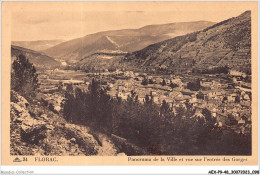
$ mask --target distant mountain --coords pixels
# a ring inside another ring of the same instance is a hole
[[[124,52],[132,52],[143,48],[151,44],[162,41],[166,39],[172,38],[172,37],[189,33],[203,29],[210,26],[214,24],[213,22],[203,21],[198,21],[194,22],[189,22],[175,23],[159,25],[151,25],[136,29],[115,30],[111,31],[100,32],[93,34],[88,35],[84,37],[76,39],[61,43],[44,51],[48,55],[52,57],[72,62],[77,62],[77,61],[90,55],[105,49],[108,50],[120,50]]]
[[[17,46],[12,45],[11,48],[11,54],[12,60],[14,59],[21,54],[25,55],[29,60],[30,62],[34,64],[36,68],[51,69],[53,69],[61,66],[61,63],[53,58],[46,55],[42,53],[38,52],[28,49],[27,49]]]
[[[163,68],[175,72],[191,71],[193,69],[203,69],[214,66],[224,66],[226,65],[233,69],[245,72],[251,72],[251,12],[247,11],[237,17],[234,17],[213,25],[203,30],[186,35],[180,36],[151,45],[143,49],[127,55],[121,62],[123,64],[128,68],[137,68],[141,70],[154,70]]]
[[[59,44],[65,41],[63,40],[38,40],[36,41],[11,41],[12,45],[18,46],[29,49],[37,51],[40,51],[45,50],[49,48]]]

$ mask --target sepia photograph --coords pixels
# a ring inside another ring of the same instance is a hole
[[[37,156],[41,160],[42,156],[60,156],[81,157],[109,156],[124,157],[128,162],[149,161],[145,156],[232,156],[231,161],[243,161],[234,156],[252,156],[253,148],[252,124],[257,125],[257,116],[253,117],[252,112],[253,108],[252,99],[257,97],[252,90],[253,72],[258,70],[252,69],[252,9],[238,8],[230,9],[218,8],[214,10],[198,8],[194,10],[190,8],[178,8],[170,10],[154,10],[157,3],[150,3],[154,8],[133,9],[121,8],[110,1],[111,9],[102,11],[94,9],[95,3],[89,8],[74,8],[73,3],[69,10],[44,8],[28,10],[14,10],[10,13],[9,28],[10,43],[8,47],[10,56],[1,59],[9,59],[9,75],[1,75],[9,77],[9,99],[8,108],[9,134],[9,155],[13,157],[20,156]],[[223,1],[218,7],[226,6]],[[164,7],[168,3],[164,3],[159,6]]]

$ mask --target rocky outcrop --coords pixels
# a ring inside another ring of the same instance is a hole
[[[29,104],[27,100],[14,91],[11,92],[10,119],[11,151],[11,155],[96,155],[98,148],[98,144],[91,134],[82,131],[78,126],[72,124],[68,124],[62,117],[52,112],[47,109],[37,105]]]
[[[46,137],[44,132],[46,128],[46,123],[43,121],[37,120],[31,117],[30,113],[29,112],[29,104],[27,100],[14,91],[11,92],[10,118],[11,150],[11,154],[26,155],[32,155],[34,154],[33,150],[32,150],[34,146],[28,147],[27,144],[38,144],[40,140],[42,140]]]

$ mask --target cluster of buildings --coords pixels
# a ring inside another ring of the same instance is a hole
[[[138,99],[140,103],[143,103],[146,95],[150,96],[152,95],[154,103],[161,105],[164,100],[168,103],[175,113],[176,108],[181,106],[185,109],[188,102],[196,111],[194,116],[200,117],[204,117],[202,113],[202,109],[206,108],[210,111],[212,116],[216,118],[220,127],[224,126],[233,127],[239,132],[245,133],[249,129],[251,128],[251,86],[242,81],[236,81],[241,75],[231,75],[231,81],[220,78],[212,75],[202,76],[200,78],[201,89],[198,91],[192,91],[187,88],[187,77],[177,76],[168,76],[162,77],[143,74],[136,74],[132,72],[126,72],[121,76],[128,76],[130,79],[119,79],[114,83],[109,83],[110,89],[108,92],[112,97],[118,96],[125,100],[134,92],[138,95]],[[154,84],[143,85],[141,83],[144,78],[153,80]],[[170,83],[178,84],[178,87],[172,88],[170,87]],[[165,79],[166,85],[162,86],[161,82]],[[230,124],[228,121],[234,121]],[[247,84],[247,86],[243,86],[243,84]]]
[[[194,117],[204,117],[202,113],[202,109],[206,108],[210,111],[212,116],[217,118],[218,126],[222,127],[225,126],[238,128],[239,126],[238,132],[246,132],[246,128],[251,128],[251,84],[243,81],[246,75],[235,72],[229,75],[229,79],[226,78],[226,75],[221,76],[217,75],[197,75],[197,77],[193,75],[149,75],[145,73],[138,73],[131,71],[125,71],[117,70],[113,72],[105,72],[93,74],[84,74],[84,78],[76,79],[78,78],[64,80],[50,79],[47,74],[41,77],[43,85],[50,86],[49,90],[57,91],[58,85],[61,82],[63,86],[67,84],[72,84],[85,90],[86,90],[92,79],[95,78],[100,81],[102,85],[106,88],[109,95],[113,97],[121,97],[124,101],[134,92],[138,97],[139,103],[144,103],[146,96],[152,97],[155,104],[159,106],[165,101],[167,102],[175,113],[177,108],[181,106],[185,109],[187,108],[186,104],[189,103],[195,111]],[[187,84],[194,79],[200,79],[200,91],[192,91],[187,88]],[[142,84],[143,79],[148,79],[149,84]],[[47,94],[53,92],[48,90],[48,88],[43,88]],[[59,105],[61,102],[53,103]],[[171,84],[175,84],[174,88]],[[232,121],[230,125],[229,121]]]

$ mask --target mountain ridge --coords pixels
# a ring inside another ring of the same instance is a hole
[[[99,32],[92,34],[87,35],[83,37],[64,42],[57,45],[44,51],[48,55],[58,59],[62,59],[73,62],[76,62],[81,59],[96,52],[97,50],[108,49],[112,50],[119,49],[125,52],[131,52],[142,49],[151,44],[171,38],[174,35],[184,34],[188,33],[193,32],[199,29],[203,29],[215,23],[206,21],[200,21],[198,22],[186,22],[174,23],[159,25],[155,25],[145,26],[138,29],[127,29],[115,30]],[[114,43],[109,43],[106,41],[108,36]],[[113,45],[116,43],[118,45]]]
[[[151,45],[141,50],[133,52],[125,57],[121,62],[125,67],[129,67],[142,69],[159,69],[163,67],[174,72],[180,72],[184,70],[190,71],[194,69],[208,68],[210,66],[228,66],[231,68],[250,73],[251,71],[251,11],[246,11],[240,15],[223,21],[208,27],[200,31],[180,36],[157,43]]]
[[[34,64],[37,67],[35,68],[53,69],[61,66],[61,63],[53,58],[48,56],[43,53],[32,50],[18,46],[11,45],[11,56],[13,61],[18,55],[23,54],[26,58],[30,60],[30,62]]]
[[[39,51],[45,50],[56,45],[61,43],[65,41],[63,40],[37,40],[33,41],[11,41],[11,44],[17,46],[18,46],[32,50]]]

